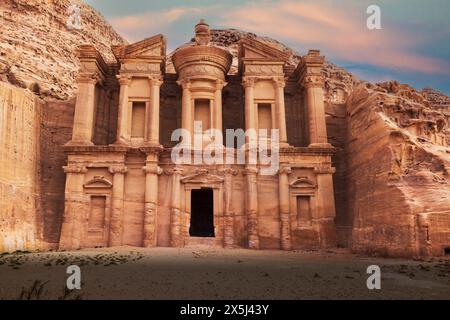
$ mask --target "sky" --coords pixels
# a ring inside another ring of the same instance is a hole
[[[85,0],[99,11],[121,35],[131,43],[160,33],[166,35],[169,51],[190,40],[193,36],[195,24],[203,17],[214,29],[231,28],[240,29],[276,39],[303,55],[310,49],[319,49],[328,60],[356,75],[361,79],[373,82],[395,80],[409,84],[418,89],[431,87],[450,95],[450,0],[275,0],[228,0],[218,1],[196,0]],[[377,5],[381,10],[381,29],[369,30],[366,24],[368,17],[367,8],[371,5]]]

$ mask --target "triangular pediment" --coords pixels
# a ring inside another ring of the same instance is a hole
[[[112,50],[117,60],[119,61],[123,59],[133,59],[158,58],[166,56],[166,41],[163,35],[156,35],[156,36],[149,38],[143,40],[129,45],[117,46],[113,46]]]
[[[199,174],[194,174],[183,178],[180,180],[184,183],[199,184],[209,185],[222,183],[224,180],[222,177],[215,175],[207,173],[197,173]]]
[[[268,61],[287,61],[289,57],[289,54],[283,51],[268,45],[258,40],[250,38],[244,38],[241,42],[240,47],[240,51],[239,55],[241,59],[267,60]]]

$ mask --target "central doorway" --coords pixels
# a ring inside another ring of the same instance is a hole
[[[191,215],[190,228],[189,232],[191,237],[215,237],[214,230],[213,189],[206,189],[194,190],[191,191]]]

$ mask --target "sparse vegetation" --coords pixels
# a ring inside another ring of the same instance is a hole
[[[119,265],[140,260],[144,257],[141,253],[132,251],[128,254],[108,253],[97,254],[93,256],[89,255],[82,255],[67,253],[62,253],[57,255],[48,253],[35,254],[32,258],[27,251],[17,251],[12,253],[4,253],[0,254],[0,265],[6,265],[14,269],[20,269],[21,266],[29,261],[40,262],[46,267],[75,265],[82,266],[90,265],[109,266]]]
[[[48,281],[46,282],[42,282],[39,280],[35,280],[30,288],[26,289],[27,288],[22,288],[22,290],[18,298],[18,300],[41,300],[45,294],[44,288]]]

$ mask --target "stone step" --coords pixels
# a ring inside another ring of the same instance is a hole
[[[216,239],[213,237],[190,237],[186,246],[188,247],[195,246],[199,246],[212,247],[217,246],[216,243]]]

